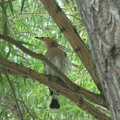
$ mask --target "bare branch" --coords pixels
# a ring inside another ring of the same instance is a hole
[[[69,89],[72,94],[74,94],[79,97],[82,97],[92,102],[102,106],[105,107],[107,107],[105,100],[102,98],[103,97],[99,95],[91,92],[85,89],[84,89],[72,82],[73,85],[76,86],[77,90],[72,90],[71,86],[70,88],[69,86],[68,88],[68,85],[62,81],[62,87],[66,87],[67,88],[60,88],[64,90],[64,89],[68,89],[69,88]],[[31,77],[31,75],[28,75],[31,73],[27,73],[29,74],[27,75],[26,74],[28,71],[31,72],[33,71],[33,75],[35,71],[32,70],[28,68],[26,68],[22,66],[20,66],[20,65],[9,61],[2,58],[0,58],[0,65],[4,66],[6,70],[6,73],[8,70],[8,73],[13,74],[11,73],[16,74],[16,72],[22,73],[20,74],[20,78],[22,75],[26,75],[26,77],[32,78]],[[39,82],[40,82],[48,86],[53,87],[55,90],[54,86],[55,86],[57,85],[51,86],[50,86],[50,82],[49,82],[46,84],[47,83],[43,80],[46,79],[48,80],[49,78],[51,82],[56,82],[53,84],[57,84],[60,82],[58,81],[57,80],[57,79],[53,77],[47,76],[43,74],[40,74],[39,72],[39,76],[41,76],[42,81],[39,80]],[[1,70],[0,72],[3,73]],[[25,72],[25,74],[23,73]],[[58,90],[58,88],[56,89]]]
[[[1,7],[2,9],[2,25],[3,33],[4,35],[8,35],[8,27],[7,23],[8,19],[7,17],[6,10],[7,6]]]
[[[110,120],[110,118],[104,114],[88,102],[86,101],[81,97],[80,97],[79,93],[80,95],[79,91],[73,91],[68,85],[63,82],[54,78],[53,77],[51,81],[51,78],[50,80],[46,77],[45,76],[45,75],[38,73],[33,70],[29,68],[27,68],[18,64],[11,62],[2,58],[0,58],[0,64],[5,67],[8,68],[8,67],[13,70],[17,72],[23,73],[23,74],[32,78],[33,79],[35,79],[41,83],[53,88],[58,91],[59,91],[59,93],[63,95],[69,99],[80,107],[87,111],[94,116],[100,120],[102,119],[106,120]],[[81,89],[83,89],[82,87]]]
[[[104,99],[99,95],[96,95],[96,94],[82,88],[74,83],[68,78],[58,69],[44,56],[42,54],[38,54],[33,52],[30,50],[26,48],[18,42],[13,39],[13,38],[6,36],[0,35],[0,39],[1,38],[13,44],[19,48],[24,52],[29,54],[29,55],[33,57],[41,60],[48,64],[56,73],[57,71],[57,73],[61,78],[74,93],[79,92],[80,98],[81,96],[81,95],[86,99],[87,99],[93,102],[103,106],[106,107],[106,103]],[[9,65],[8,68],[10,68]],[[95,99],[99,98],[98,99],[98,100]],[[3,62],[5,62],[4,60]],[[22,71],[21,72],[22,74]]]
[[[11,88],[13,95],[16,105],[16,106],[18,110],[19,114],[18,117],[19,115],[19,120],[23,120],[23,117],[18,103],[15,91],[14,90],[13,86],[9,78],[5,69],[4,68],[3,66],[3,70],[7,79],[8,82]],[[6,98],[6,100],[7,100],[7,99]]]
[[[81,60],[91,75],[95,83],[100,91],[102,92],[102,89],[101,82],[98,75],[94,62],[92,59],[92,55],[90,53],[88,49],[85,45],[82,40],[78,34],[76,30],[72,25],[71,23],[66,16],[60,7],[55,1],[56,0],[40,0],[45,7],[46,9],[52,17],[60,29],[68,40],[71,45],[76,53],[77,53],[78,56]]]
[[[72,83],[72,81],[70,81],[70,79],[64,74],[54,65],[47,59],[44,55],[35,53],[28,49],[18,42],[16,41],[12,38],[8,36],[0,35],[0,39],[1,38],[9,42],[10,43],[11,43],[20,49],[25,53],[26,53],[35,58],[39,59],[43,61],[48,65],[52,68],[50,69],[53,69],[63,81],[67,84],[68,84],[69,87],[71,87],[71,89],[76,90],[76,85],[75,87]]]
[[[3,4],[15,1],[16,0],[8,0],[10,1],[0,2],[0,5],[4,5]]]

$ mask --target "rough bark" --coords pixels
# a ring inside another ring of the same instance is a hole
[[[65,36],[71,45],[78,56],[85,66],[88,71],[92,77],[94,81],[97,86],[97,87],[100,91],[102,94],[102,89],[98,74],[96,68],[96,66],[95,66],[91,56],[90,52],[83,42],[79,35],[78,35],[77,31],[72,25],[68,18],[67,18],[65,14],[55,0],[40,0],[46,9],[52,17],[61,31]]]
[[[13,39],[13,38],[6,36],[6,37],[2,35],[0,35],[0,38],[2,38],[7,41],[13,44],[20,49],[25,53],[26,53],[33,57],[43,61],[50,66],[52,67],[50,68],[57,72],[58,75],[63,77],[60,78],[69,86],[69,88],[73,91],[75,92],[73,93],[79,92],[78,96],[81,97],[82,97],[89,100],[90,101],[100,105],[106,107],[106,104],[104,100],[101,95],[98,95],[93,93],[89,91],[82,88],[74,83],[62,73],[44,56],[41,54],[37,54],[34,52],[28,49],[22,45],[18,42]],[[12,73],[11,69],[10,71],[10,63],[8,63],[9,65],[7,66],[7,61],[5,65],[5,67],[6,65],[9,69],[6,69],[6,72],[10,74]],[[5,62],[4,59],[1,58],[0,63],[2,65],[4,65]],[[22,73],[23,71],[23,69],[19,71]],[[0,69],[2,73],[5,72],[1,70],[3,69]],[[13,72],[14,74],[14,69],[15,69],[14,67]],[[96,99],[95,100],[95,95],[96,95]],[[14,64],[12,68],[15,66]],[[47,86],[49,86],[48,83]]]
[[[120,11],[120,1],[118,0],[77,0],[79,10],[81,14],[83,20],[83,24],[85,25],[90,41],[92,54],[101,80],[104,93],[108,105],[111,112],[111,119],[114,120],[120,120]]]
[[[58,91],[59,91],[59,93],[63,95],[69,99],[77,105],[85,110],[95,117],[100,120],[110,120],[110,118],[92,105],[81,97],[79,92],[81,92],[79,91],[83,89],[78,89],[78,91],[74,91],[64,82],[59,79],[59,80],[55,78],[51,77],[46,77],[45,75],[38,73],[33,70],[29,68],[27,68],[25,67],[10,61],[6,60],[2,58],[0,58],[0,65],[2,65],[4,67],[9,68],[14,71],[22,73],[30,78],[34,79],[48,86],[53,88]],[[99,97],[99,95],[97,99],[97,95],[96,98],[97,100]]]

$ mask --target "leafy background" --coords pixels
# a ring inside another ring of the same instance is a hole
[[[40,2],[39,0],[18,0],[13,2],[7,3],[3,5],[0,5],[0,34],[7,34],[15,39],[21,43],[26,47],[31,50],[37,53],[42,53],[44,54],[46,50],[44,44],[35,38],[36,36],[45,37],[51,37],[55,39],[62,45],[71,50],[70,51],[66,50],[65,51],[68,55],[69,59],[79,67],[73,66],[67,76],[73,81],[80,86],[93,92],[98,93],[98,91],[92,79],[84,66],[73,51],[71,47],[51,17]],[[31,119],[40,120],[94,120],[96,119],[63,96],[60,96],[61,109],[57,110],[52,110],[48,108],[49,102],[49,94],[47,86],[40,84],[34,80],[26,78],[25,76],[21,76],[17,73],[14,75],[8,75],[11,82],[16,95],[20,107],[25,120],[33,120]],[[24,53],[20,50],[14,46],[4,40],[0,40],[0,57],[2,57],[9,60],[20,64],[30,68],[40,73],[44,73],[43,68],[44,66],[42,61],[35,59]],[[77,8],[76,2],[73,0],[58,0],[59,4],[76,29],[86,45],[89,47],[87,39],[88,39],[83,26],[82,27],[81,19],[78,13]],[[13,105],[15,104],[12,90],[10,85],[5,75],[0,74],[0,97],[6,96],[12,101]],[[13,116],[11,111],[1,102],[0,105],[0,120],[15,120],[14,116]],[[7,21],[7,26],[5,25]]]

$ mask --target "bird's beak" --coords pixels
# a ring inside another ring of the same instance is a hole
[[[40,40],[45,42],[47,39],[48,38],[42,37],[34,37]]]

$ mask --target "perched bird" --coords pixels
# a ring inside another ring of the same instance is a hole
[[[44,42],[46,46],[47,50],[47,53],[46,51],[45,55],[58,69],[64,73],[66,73],[68,70],[70,65],[70,61],[67,56],[65,52],[61,49],[58,47],[60,46],[57,42],[57,41],[52,38],[46,37],[35,37],[38,39]],[[55,91],[53,88],[49,88],[51,100],[50,104],[50,108],[53,109],[58,109],[60,108],[59,97],[59,92]],[[44,68],[45,72],[46,75],[50,75],[54,77],[58,77],[59,78],[57,74],[47,65],[45,64]]]

